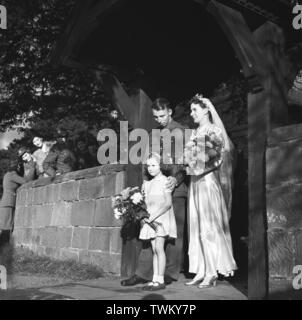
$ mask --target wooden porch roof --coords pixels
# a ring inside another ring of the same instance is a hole
[[[164,88],[163,94],[169,96],[173,90],[176,101],[197,91],[199,87],[204,88],[205,95],[235,70],[239,71],[240,65],[231,46],[222,31],[213,18],[204,8],[210,0],[155,0],[151,1],[133,0],[87,0],[77,2],[66,28],[55,46],[51,59],[54,65],[64,65],[76,67],[93,67],[97,65],[114,65],[120,70],[125,69],[143,73],[155,81],[157,87]],[[250,28],[254,30],[268,20],[273,21],[284,29],[289,46],[297,42],[298,35],[291,26],[292,18],[290,0],[220,0],[218,1],[241,11]],[[178,97],[177,93],[181,87],[181,93]],[[210,76],[214,72],[216,77]]]

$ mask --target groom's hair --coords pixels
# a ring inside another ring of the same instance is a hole
[[[156,99],[151,106],[151,108],[158,111],[160,110],[171,109],[172,111],[171,103],[165,98],[160,97]]]

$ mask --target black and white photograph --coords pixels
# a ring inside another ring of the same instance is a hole
[[[0,0],[0,300],[107,300],[101,313],[110,316],[177,315],[198,316],[200,300],[302,300],[302,0],[4,0]],[[155,303],[140,300],[162,300]]]

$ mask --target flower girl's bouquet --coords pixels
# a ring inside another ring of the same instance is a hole
[[[128,224],[128,225],[132,223],[140,222],[144,219],[149,219],[150,215],[147,210],[146,205],[143,194],[139,187],[135,187],[131,188],[129,187],[125,189],[120,193],[112,198],[112,205],[113,211],[115,218],[119,220],[123,220],[124,226]],[[159,223],[155,221],[148,223],[155,231],[159,224]]]
[[[208,132],[210,133],[200,135],[196,134],[192,136],[188,143],[186,145],[184,151],[184,164],[187,166],[186,169],[188,175],[198,175],[207,173],[212,171],[216,169],[222,162],[222,157],[224,149],[223,141],[218,136],[215,132]]]

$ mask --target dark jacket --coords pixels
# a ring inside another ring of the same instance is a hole
[[[88,149],[86,149],[85,152],[81,152],[80,150],[76,151],[77,165],[77,169],[80,170],[97,166],[98,165],[97,160],[96,158],[95,158],[90,154]]]
[[[44,171],[48,176],[53,177],[58,174],[62,174],[70,172],[74,170],[75,169],[76,159],[72,151],[68,149],[68,147],[63,143],[56,143],[50,150],[43,163],[43,167]]]
[[[4,175],[3,182],[3,193],[2,198],[0,202],[0,207],[15,207],[16,197],[16,191],[19,186],[27,182],[27,180],[18,175],[16,172],[8,172]]]
[[[188,188],[187,186],[186,179],[186,175],[185,166],[175,164],[171,166],[172,169],[171,176],[175,177],[177,181],[177,185],[174,190],[173,195],[172,193],[173,197],[187,197]],[[167,125],[166,129],[172,131],[177,128],[182,130],[183,132],[183,136],[184,138],[184,133],[185,127],[179,123],[173,120]],[[171,149],[172,153],[173,163],[175,163],[175,158],[173,154],[173,153],[175,146],[172,140],[172,144]],[[148,181],[148,177],[145,173],[145,166],[143,166],[143,179]],[[151,146],[152,140],[151,138],[149,139],[150,145],[150,152],[151,150]],[[151,137],[151,132],[153,131],[149,132],[149,137]],[[155,128],[158,129],[164,129],[162,128]]]
[[[36,161],[35,163],[32,159],[31,161],[27,162],[24,163],[24,176],[23,176],[27,181],[31,181],[35,179],[36,179],[37,175],[37,168]]]

